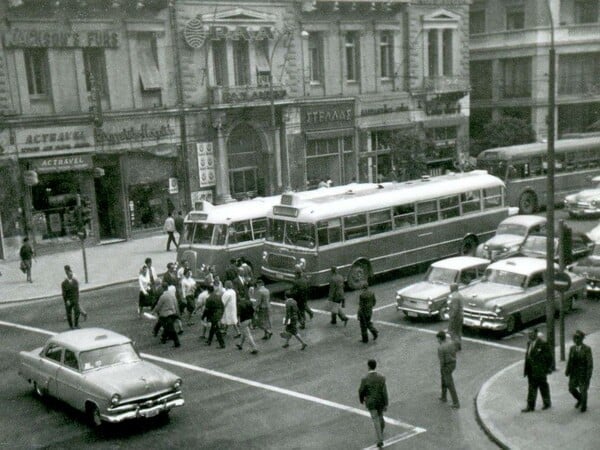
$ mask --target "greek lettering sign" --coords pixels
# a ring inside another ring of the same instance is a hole
[[[30,154],[35,154],[57,152],[65,153],[65,150],[88,148],[90,152],[93,146],[91,127],[84,125],[76,125],[74,126],[50,127],[27,129],[17,129],[15,132],[15,142],[21,155],[26,156]]]
[[[30,162],[34,170],[39,173],[48,173],[68,171],[76,171],[92,169],[93,165],[92,157],[89,153],[84,155],[69,155],[50,157],[38,159],[34,159]]]
[[[304,131],[350,127],[354,126],[354,104],[351,102],[345,102],[345,103],[323,104],[307,106],[303,108],[301,122]]]
[[[23,29],[15,28],[4,33],[4,45],[8,48],[30,48],[34,47],[49,48],[115,48],[119,48],[120,37],[119,32],[112,30],[74,31],[64,31],[32,29]]]

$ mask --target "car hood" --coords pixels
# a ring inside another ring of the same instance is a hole
[[[588,189],[579,192],[575,194],[572,194],[566,197],[566,201],[583,201],[600,200],[600,189]]]
[[[96,370],[93,370],[85,374],[85,379],[90,383],[104,390],[109,396],[116,393],[120,395],[123,400],[149,395],[158,391],[163,391],[172,387],[178,377],[174,374],[146,361],[136,362],[116,365]]]
[[[503,302],[511,300],[513,296],[523,294],[523,288],[488,282],[481,282],[465,289],[461,291],[464,301],[464,306],[466,310],[470,307],[479,308],[488,308],[490,309],[497,305],[501,305]]]
[[[600,274],[600,258],[596,257],[588,256],[577,262],[571,269],[573,273],[580,274],[591,273],[596,275]]]
[[[443,284],[438,284],[427,281],[422,281],[401,289],[397,293],[400,295],[412,298],[427,300],[432,299],[432,300],[447,296],[450,291],[450,286]]]
[[[514,245],[519,244],[524,240],[523,236],[508,234],[503,234],[494,236],[484,243],[489,247],[499,247],[510,246]]]

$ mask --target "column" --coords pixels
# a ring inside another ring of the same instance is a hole
[[[216,203],[219,204],[230,202],[234,201],[233,200],[230,194],[227,151],[226,149],[225,138],[223,131],[223,124],[224,116],[214,118],[213,126],[217,131],[217,146],[216,177]]]

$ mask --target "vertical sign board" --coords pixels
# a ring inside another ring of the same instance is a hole
[[[215,172],[214,152],[212,142],[200,142],[196,144],[196,151],[198,163],[198,169],[199,183],[200,187],[214,186],[216,181]]]

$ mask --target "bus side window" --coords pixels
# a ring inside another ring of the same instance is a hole
[[[417,224],[425,224],[437,221],[438,219],[438,215],[437,200],[417,203],[416,207],[417,213]]]
[[[460,214],[459,204],[459,200],[458,196],[452,196],[450,197],[446,197],[439,200],[439,207],[441,215],[441,219],[447,219],[459,216]]]
[[[358,214],[344,217],[344,240],[349,240],[367,236],[368,234],[366,214]]]
[[[403,205],[395,206],[393,209],[394,226],[396,229],[414,226],[415,224],[415,216],[414,205],[410,204],[411,205]]]
[[[229,243],[238,243],[252,240],[252,234],[249,220],[243,220],[245,221],[236,222],[232,223],[229,228],[230,231],[229,236]]]
[[[225,243],[228,231],[227,232],[228,227],[225,225],[215,225],[214,238],[214,245],[218,245],[219,246],[225,245]]]
[[[481,211],[480,191],[469,191],[464,193],[460,194],[462,214],[466,214],[472,212]]]
[[[322,246],[339,242],[341,241],[341,232],[340,219],[329,219],[331,220],[320,221],[317,225],[318,241],[318,245]]]
[[[493,208],[497,207],[502,206],[502,187],[495,187],[493,188],[487,188],[483,190],[484,196],[484,209]]]
[[[256,240],[265,238],[267,225],[266,218],[257,218],[252,220],[253,238]]]
[[[391,219],[390,210],[386,209],[387,210],[383,210],[369,213],[369,234],[372,235],[386,232],[392,230],[392,223]]]

